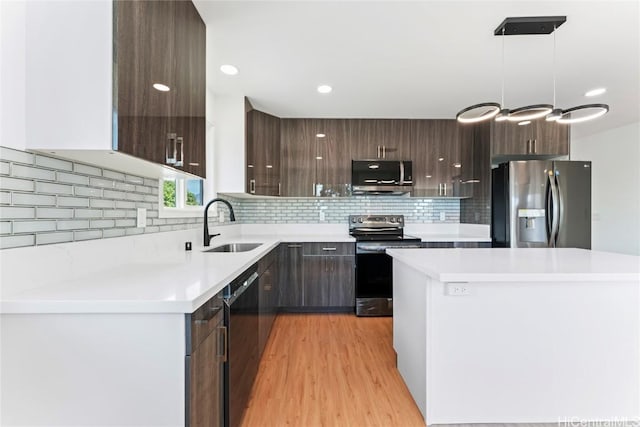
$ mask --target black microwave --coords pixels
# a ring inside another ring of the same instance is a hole
[[[404,195],[410,193],[413,185],[412,174],[412,161],[376,160],[352,160],[352,194],[356,195],[363,194],[398,195]]]

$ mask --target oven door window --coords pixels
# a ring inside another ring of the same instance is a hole
[[[356,285],[356,297],[361,298],[392,298],[392,258],[383,253],[379,254],[357,254]]]

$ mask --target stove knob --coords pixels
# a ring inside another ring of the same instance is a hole
[[[390,220],[391,223],[395,223],[396,222],[396,218],[395,217],[391,217]]]
[[[356,223],[357,221],[356,217],[352,217],[351,220],[352,223]]]
[[[363,223],[363,218],[361,217],[359,217],[358,220],[359,223]]]

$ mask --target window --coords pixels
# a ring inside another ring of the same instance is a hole
[[[173,178],[164,178],[160,180],[162,190],[159,202],[160,204],[159,217],[187,217],[200,216],[202,213],[202,208],[204,197],[204,189],[203,180],[199,179]]]

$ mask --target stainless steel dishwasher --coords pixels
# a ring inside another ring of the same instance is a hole
[[[256,264],[227,286],[225,298],[225,320],[228,330],[228,359],[225,368],[225,425],[229,427],[236,427],[240,425],[258,369],[259,361],[259,290],[257,265]]]

